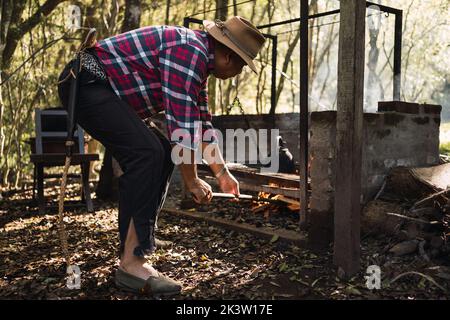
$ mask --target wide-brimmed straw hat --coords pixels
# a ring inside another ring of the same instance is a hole
[[[203,24],[207,32],[218,41],[225,45],[239,55],[254,72],[258,73],[253,61],[262,48],[265,41],[265,38],[261,32],[249,21],[239,16],[235,16],[223,21],[217,19],[214,21],[204,20]]]

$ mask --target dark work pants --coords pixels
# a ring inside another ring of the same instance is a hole
[[[163,205],[174,166],[171,157],[171,148],[169,140],[162,135],[157,129],[149,128],[138,116],[134,109],[118,97],[107,82],[96,80],[87,71],[82,70],[80,76],[80,85],[75,113],[75,120],[84,130],[110,150],[113,156],[119,163],[123,173],[119,180],[119,216],[120,254],[123,251],[131,217],[133,220],[139,242],[139,246],[134,249],[134,255],[141,256],[152,253],[156,249],[154,237],[157,216]],[[67,109],[70,79],[58,85],[58,93],[63,106]],[[69,63],[60,75],[59,80],[65,79],[72,64]]]

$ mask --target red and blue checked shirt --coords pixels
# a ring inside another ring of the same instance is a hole
[[[216,142],[216,137],[213,133],[210,139],[202,139],[204,133],[209,129],[213,129],[211,122],[211,115],[208,109],[207,86],[207,78],[214,66],[214,43],[210,36],[204,31],[187,29],[183,27],[161,26],[151,26],[137,29],[98,41],[95,47],[95,51],[108,76],[109,82],[117,95],[134,109],[140,117],[144,119],[164,110],[166,118],[169,137],[172,143],[179,143],[184,146],[196,150],[199,141],[210,142]]]

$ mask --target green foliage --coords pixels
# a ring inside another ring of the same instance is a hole
[[[439,150],[440,154],[450,155],[450,142],[444,142],[446,143],[441,143],[439,147]]]
[[[17,185],[24,179],[32,179],[32,167],[29,162],[30,148],[27,140],[34,135],[34,121],[33,114],[35,108],[46,108],[60,105],[57,93],[57,79],[64,66],[73,56],[74,51],[83,35],[80,31],[72,33],[68,32],[67,23],[68,6],[74,3],[63,1],[34,28],[20,39],[12,60],[2,71],[2,81],[10,76],[12,77],[1,86],[0,97],[3,102],[0,125],[3,136],[0,135],[2,148],[0,162],[0,186]],[[232,80],[216,81],[215,89],[211,93],[210,100],[214,99],[219,106],[215,112],[225,111],[238,91],[247,113],[254,113],[255,100],[259,106],[258,112],[268,112],[270,101],[270,67],[266,66],[261,78],[256,78],[250,70],[246,70],[239,78],[239,87]],[[82,23],[84,27],[96,27],[100,39],[119,33],[124,19],[124,0],[105,1],[101,0],[89,0],[75,3],[81,7]],[[272,2],[258,0],[238,7],[238,14],[253,19],[255,24],[268,23],[267,12],[271,11],[274,19],[285,19],[295,17],[300,5],[295,0],[285,0],[286,5],[275,9]],[[169,16],[169,25],[182,25],[185,16],[195,13],[212,10],[194,17],[214,20],[216,1],[172,1]],[[166,6],[164,1],[141,1],[141,26],[150,25],[160,25],[165,23]],[[27,0],[21,21],[27,21],[46,1]],[[270,62],[270,47],[268,41],[267,48],[261,56],[261,64]],[[285,40],[280,39],[280,54],[285,48]],[[259,95],[255,97],[255,85],[260,88]],[[10,34],[17,29],[16,25],[11,25]],[[51,42],[64,36],[67,38],[51,44]],[[201,27],[198,25],[190,25],[194,30]],[[231,109],[231,113],[239,113],[240,111]],[[229,7],[228,14],[232,14],[233,9]]]

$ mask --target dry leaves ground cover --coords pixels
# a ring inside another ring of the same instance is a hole
[[[183,292],[176,299],[448,299],[449,280],[444,280],[449,268],[440,261],[425,262],[417,255],[394,257],[387,252],[392,245],[388,237],[373,235],[362,240],[362,271],[349,280],[338,279],[336,270],[332,264],[332,249],[318,252],[275,241],[262,240],[250,235],[222,229],[200,222],[180,218],[163,212],[159,220],[158,237],[175,243],[172,249],[158,250],[150,259],[159,270],[183,283]],[[39,214],[36,207],[30,202],[31,191],[10,193],[0,203],[0,299],[149,299],[144,297],[122,292],[114,286],[113,276],[117,261],[118,236],[117,229],[117,204],[95,201],[96,213],[87,213],[83,208],[71,209],[66,218],[70,249],[82,273],[82,283],[80,291],[67,289],[64,277],[65,267],[60,252],[56,222],[56,211],[52,210],[43,215]],[[295,218],[289,211],[268,217],[251,215],[250,204],[243,202],[239,204],[215,200],[211,210],[222,217],[249,222],[258,225],[281,227],[295,230]],[[380,265],[382,272],[382,286],[380,290],[370,290],[366,288],[365,269],[372,264]],[[180,191],[172,186],[166,205],[174,207],[178,204]],[[407,274],[392,283],[396,276],[409,271],[419,272],[432,278],[427,278],[417,274]],[[58,187],[46,188],[46,194],[56,196]],[[69,193],[73,196],[76,190],[74,185],[69,185]]]

